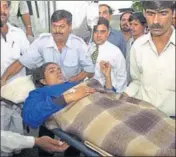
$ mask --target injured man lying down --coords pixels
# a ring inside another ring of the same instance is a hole
[[[54,63],[47,63],[38,69],[36,69],[30,78],[35,84],[36,88],[30,92],[25,101],[22,112],[24,122],[31,127],[36,128],[44,124],[50,129],[56,128],[60,128],[64,131],[75,136],[84,142],[90,143],[97,148],[99,148],[104,151],[113,156],[175,156],[175,121],[154,106],[146,102],[130,97],[124,100],[118,99],[116,93],[112,90],[102,87],[100,83],[97,80],[91,79],[84,82],[63,82],[62,74],[58,65]]]

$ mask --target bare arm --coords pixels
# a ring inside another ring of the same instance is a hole
[[[7,80],[12,77],[16,74],[21,71],[21,69],[25,66],[23,65],[17,60],[18,61],[16,61],[10,65],[4,73],[1,79],[1,86],[5,85]]]
[[[95,89],[92,88],[87,86],[81,86],[77,88],[75,88],[75,92],[66,94],[64,94],[64,98],[67,103],[68,104],[75,101],[82,99],[82,98],[87,96],[95,92]]]
[[[77,75],[69,79],[71,80],[68,81],[72,82],[76,82],[84,80],[87,76],[89,78],[93,77],[93,73],[83,72],[82,72]]]
[[[31,23],[31,19],[29,13],[25,13],[27,14],[23,14],[22,17],[26,30],[26,35],[28,36],[29,35],[33,36],[32,27]]]
[[[105,87],[108,89],[112,89],[113,88],[112,84],[111,75],[111,64],[110,63],[105,61],[101,61],[100,64],[100,69],[103,74],[104,74],[106,82],[105,80]]]

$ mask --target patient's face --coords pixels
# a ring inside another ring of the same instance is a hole
[[[41,80],[41,84],[42,83],[46,85],[51,85],[60,84],[64,82],[63,80],[63,76],[60,68],[57,64],[50,64],[46,67],[45,72],[45,79]]]

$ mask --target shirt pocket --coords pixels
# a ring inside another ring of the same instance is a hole
[[[72,57],[68,57],[70,58],[65,59],[63,63],[64,67],[63,66],[64,72],[63,72],[65,76],[65,77],[69,78],[74,76],[78,74],[79,73],[80,73],[79,65],[78,61],[79,60]]]

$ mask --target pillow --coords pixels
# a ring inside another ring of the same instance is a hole
[[[5,99],[9,100],[17,104],[23,102],[24,102],[28,95],[30,91],[34,90],[35,88],[35,86],[32,80],[31,75],[27,75],[29,76],[20,77],[14,80],[2,87],[1,88],[1,97]]]

